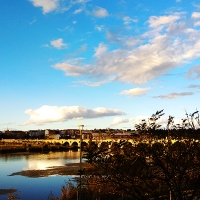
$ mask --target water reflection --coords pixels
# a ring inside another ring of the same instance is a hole
[[[76,151],[76,152],[71,151],[68,152],[51,152],[47,154],[40,154],[38,153],[26,155],[26,157],[23,156],[25,155],[18,155],[18,159],[16,159],[16,155],[14,155],[14,159],[12,159],[12,156],[6,158],[5,162],[2,162],[8,167],[2,167],[0,164],[0,171],[6,173],[10,172],[7,176],[14,176],[19,175],[33,178],[46,177],[54,175],[76,175],[80,166],[79,161],[80,163],[80,152]],[[10,163],[13,163],[15,167],[15,171],[13,173],[13,165]],[[0,161],[1,162],[2,157]]]
[[[46,161],[40,160],[30,160],[28,163],[28,167],[26,167],[22,170],[45,170],[49,168],[59,166],[63,166],[65,165],[65,161],[63,160],[44,160]]]
[[[34,200],[43,199],[41,200],[47,199],[48,193],[52,190],[55,196],[60,194],[60,190],[65,181],[67,181],[71,176],[67,176],[57,175],[54,172],[54,176],[42,177],[30,178],[27,176],[8,176],[15,172],[19,172],[25,170],[47,170],[56,167],[63,166],[69,163],[79,163],[80,160],[79,155],[80,151],[69,151],[67,152],[50,152],[46,154],[32,153],[34,154],[8,154],[0,155],[0,189],[9,189],[13,187],[19,191],[21,191],[20,196],[22,200],[29,199]],[[0,195],[0,200],[7,199],[5,195]],[[32,188],[33,183],[34,185],[34,194],[31,194]],[[39,194],[40,188],[43,188],[41,193]]]
[[[50,167],[63,166],[68,163],[75,163],[79,162],[79,154],[76,150],[76,152],[68,151],[70,152],[51,152],[48,154],[30,155],[28,159],[28,167],[23,169],[30,170],[44,170],[50,168]]]
[[[4,154],[0,154],[0,160],[3,159],[4,161],[12,159],[11,160],[27,159],[31,159],[37,157],[37,159],[49,159],[56,158],[56,159],[61,157],[63,158],[74,159],[79,158],[79,152],[78,150],[74,151],[68,150],[70,151],[60,152],[56,152],[40,153],[16,153]]]
[[[48,169],[46,168],[57,166],[64,166],[65,164],[72,163],[78,163],[80,154],[78,151],[70,151],[66,152],[50,152],[46,154],[42,154],[36,153],[24,155],[25,154],[1,154],[0,157],[0,162],[12,162],[26,160],[28,165],[23,168],[21,169],[24,169],[29,170],[27,169],[35,170]]]

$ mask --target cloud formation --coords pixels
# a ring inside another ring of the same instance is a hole
[[[78,14],[82,12],[84,10],[80,9],[78,9],[74,11],[74,14]]]
[[[125,25],[127,25],[133,22],[134,23],[138,22],[138,20],[137,19],[133,19],[128,16],[124,16],[123,19]]]
[[[137,116],[137,117],[126,119],[128,118],[120,117],[115,117],[111,123],[111,126],[116,126],[123,123],[129,123],[129,122],[133,123],[133,129],[135,125],[135,124],[139,124],[143,122],[141,121],[144,120],[149,121],[147,120],[151,117],[149,116]],[[157,120],[157,124],[159,124],[163,126],[163,127],[167,125],[168,119],[169,118],[163,117],[162,117]]]
[[[187,73],[186,77],[187,75],[187,78],[191,79],[195,79],[200,78],[200,65],[196,65],[196,66],[191,67]]]
[[[28,0],[36,7],[42,7],[43,13],[45,14],[57,9],[59,6],[59,0]]]
[[[67,47],[67,44],[65,44],[62,38],[58,38],[60,39],[53,40],[49,43],[55,48],[60,49],[64,47]]]
[[[107,47],[104,43],[100,43],[98,47],[96,49],[95,47],[95,52],[94,57],[100,57],[100,56],[105,54],[106,52],[107,54]]]
[[[106,28],[102,25],[95,25],[95,29],[99,31],[101,31],[105,29]]]
[[[76,59],[70,59],[66,62],[60,63],[56,63],[58,64],[54,65],[54,68],[60,70],[64,71],[66,76],[79,76],[86,75],[88,74],[88,70],[90,70],[90,67],[85,65],[84,67],[80,66],[80,62],[84,59],[82,58],[76,58],[78,59],[74,58]]]
[[[114,77],[110,77],[110,78],[106,80],[93,82],[87,81],[79,81],[77,82],[87,86],[94,87],[100,86],[107,83],[112,82]]]
[[[32,109],[28,109],[24,112],[29,115],[30,115],[30,119],[24,122],[23,125],[34,124],[38,124],[40,125],[52,122],[59,122],[76,119],[84,119],[99,118],[103,117],[112,116],[122,115],[125,114],[121,111],[116,109],[111,109],[107,108],[99,107],[93,109],[89,109],[85,107],[77,106],[62,106],[64,107],[52,106],[45,105],[35,110]]]
[[[67,76],[75,75],[82,76],[86,75],[90,78],[106,79],[111,76],[115,76],[114,81],[119,81],[123,83],[140,84],[144,84],[178,67],[180,67],[199,57],[200,57],[200,39],[199,41],[200,30],[195,28],[195,23],[199,22],[199,17],[200,13],[192,13],[190,19],[186,18],[186,13],[176,13],[168,16],[151,16],[147,22],[149,25],[149,30],[136,38],[131,35],[125,38],[115,34],[109,34],[109,40],[118,44],[123,43],[122,47],[110,50],[108,44],[100,43],[95,49],[94,58],[95,58],[94,62],[86,64],[82,62],[74,64],[71,63],[71,59],[61,63],[55,64],[55,68],[64,71]],[[106,11],[99,8],[96,12],[96,16],[106,16]],[[196,73],[195,77],[199,77],[199,66],[192,69],[190,73]],[[125,43],[124,41],[129,41],[125,44],[130,44],[129,48],[122,48]],[[191,23],[186,23],[189,20]]]
[[[130,97],[137,96],[142,96],[146,94],[150,89],[151,91],[151,88],[132,88],[134,89],[126,90],[123,91],[119,94],[123,95],[132,96]]]
[[[185,96],[189,96],[195,94],[192,92],[183,92],[181,93],[172,93],[165,95],[154,96],[153,98],[170,99],[173,99]]]
[[[61,0],[29,0],[33,5],[33,6],[37,7],[41,7],[43,12],[43,14],[45,14],[49,13],[53,11],[57,11],[64,12],[70,9],[75,5],[81,4],[82,5],[86,4],[88,2],[92,0],[73,0],[69,1]],[[77,14],[83,11],[82,9],[78,9],[74,11],[74,14]]]
[[[108,14],[107,10],[101,7],[97,7],[92,11],[94,12],[92,12],[94,16],[99,18],[103,18],[108,16]]]
[[[187,87],[191,88],[195,88],[200,89],[200,85],[191,85]]]
[[[130,121],[129,120],[125,118],[121,117],[118,117],[114,118],[115,119],[111,122],[111,126],[115,126],[122,123],[126,123]]]

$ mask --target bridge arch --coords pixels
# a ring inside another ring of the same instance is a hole
[[[64,142],[63,146],[68,147],[66,148],[70,147],[70,146],[69,142],[65,141],[67,142]]]
[[[79,145],[78,144],[75,140],[71,145],[72,148],[78,148]]]

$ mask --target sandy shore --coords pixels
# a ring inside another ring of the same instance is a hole
[[[13,176],[18,175],[24,176],[32,178],[45,177],[55,175],[67,176],[68,175],[78,175],[78,172],[80,168],[80,164],[78,163],[70,163],[72,164],[67,164],[64,166],[58,166],[49,168],[45,170],[24,170],[19,172],[15,172],[9,175],[9,176]],[[84,165],[83,163],[83,168],[86,168],[87,166],[86,162]]]

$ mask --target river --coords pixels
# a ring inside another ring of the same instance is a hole
[[[49,195],[56,197],[60,196],[62,186],[65,186],[65,182],[68,182],[69,180],[73,180],[74,176],[63,175],[59,175],[55,173],[48,175],[50,176],[38,177],[33,177],[28,176],[16,175],[10,176],[11,174],[25,170],[47,170],[52,167],[60,167],[70,163],[79,163],[80,159],[80,153],[77,151],[70,151],[64,152],[50,152],[46,154],[37,153],[31,154],[0,154],[0,189],[8,189],[13,188],[17,190],[18,197],[22,200],[47,200]],[[7,200],[8,193],[0,196],[0,200]]]

